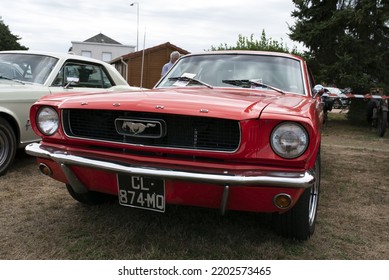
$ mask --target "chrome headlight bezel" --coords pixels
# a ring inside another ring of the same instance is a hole
[[[283,122],[279,124],[273,129],[270,137],[270,141],[271,147],[274,153],[283,158],[288,159],[294,159],[300,157],[305,152],[308,147],[309,143],[309,135],[306,129],[300,124],[295,122],[291,122]]]
[[[48,106],[44,106],[38,109],[36,116],[36,123],[37,127],[41,133],[47,136],[50,136],[56,133],[59,127],[59,117],[57,111],[53,108]]]

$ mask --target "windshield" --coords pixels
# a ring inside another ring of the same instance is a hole
[[[256,81],[250,84],[252,88],[259,88],[269,90],[277,89],[288,92],[304,94],[304,88],[303,79],[300,61],[295,59],[277,56],[244,54],[206,54],[183,57],[179,60],[157,86],[159,88],[163,87],[182,86],[198,86],[202,84],[198,83],[191,83],[189,78],[187,83],[183,83],[182,79],[178,79],[178,77],[190,77],[207,85],[215,87],[247,87],[247,81]],[[269,87],[263,86],[268,84]]]
[[[58,60],[57,58],[41,55],[26,54],[16,53],[0,53],[0,78],[10,79],[14,79],[20,81],[42,84],[44,84],[48,77]]]

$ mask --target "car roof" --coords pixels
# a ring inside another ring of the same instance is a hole
[[[0,54],[4,53],[13,54],[11,53],[18,54],[24,54],[41,55],[50,56],[55,58],[64,60],[69,59],[76,59],[97,63],[104,64],[108,64],[106,62],[92,58],[81,56],[71,53],[50,52],[42,51],[19,50],[18,50],[12,50],[8,51],[0,51]]]
[[[263,51],[243,50],[224,50],[220,51],[209,51],[194,53],[188,54],[183,56],[191,56],[213,54],[219,55],[228,54],[237,54],[256,55],[279,56],[290,58],[292,58],[302,60],[302,58],[297,55],[292,54],[288,53],[279,52]]]

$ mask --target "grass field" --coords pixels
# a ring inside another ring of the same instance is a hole
[[[229,212],[222,218],[217,210],[189,207],[169,206],[166,213],[162,214],[123,207],[115,203],[93,206],[81,205],[72,199],[62,184],[39,174],[34,159],[20,152],[13,167],[6,176],[0,178],[0,259],[187,259],[363,259],[389,259],[389,133],[380,139],[365,124],[350,126],[343,114],[332,113],[328,124],[323,132],[322,151],[322,181],[317,223],[315,235],[307,242],[295,242],[276,235],[271,228],[270,215],[239,212]]]

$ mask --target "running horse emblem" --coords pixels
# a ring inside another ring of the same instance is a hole
[[[124,123],[123,121],[122,128],[124,130],[128,130],[135,135],[139,134],[143,132],[148,128],[153,127],[157,126],[156,125],[155,123],[148,123],[146,124],[142,123],[138,123],[126,121]]]

